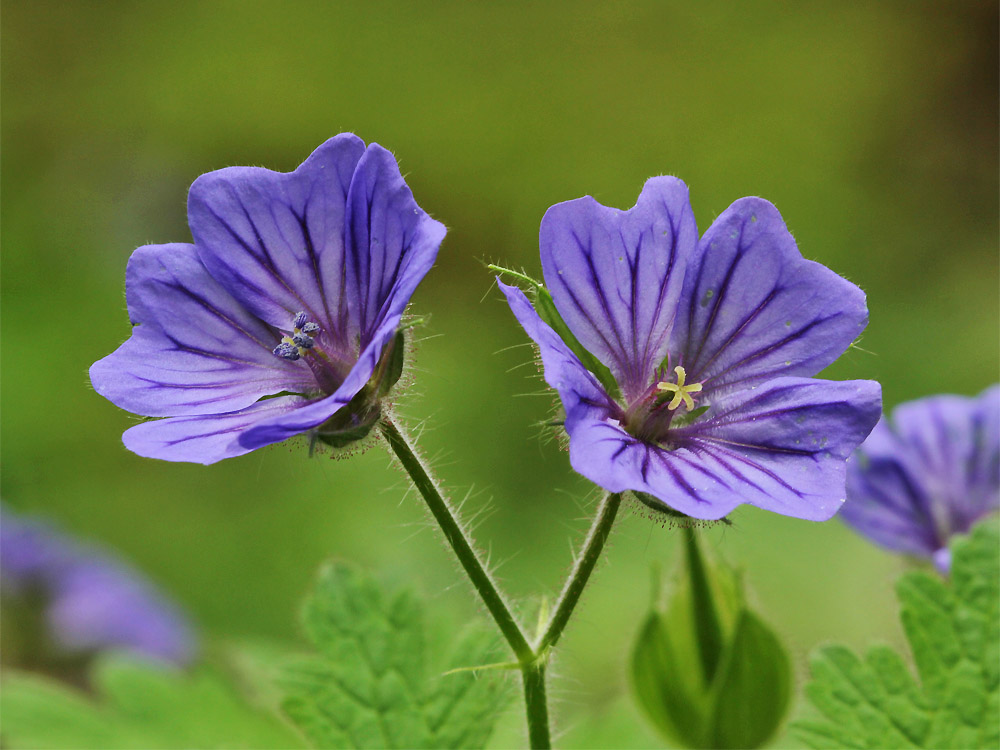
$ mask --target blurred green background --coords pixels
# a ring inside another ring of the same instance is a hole
[[[136,420],[93,393],[86,369],[129,335],[123,292],[127,256],[140,244],[187,240],[186,189],[199,174],[231,164],[292,170],[324,139],[346,130],[393,149],[420,205],[450,228],[437,265],[414,297],[412,311],[430,317],[416,351],[412,388],[399,401],[441,477],[477,519],[475,533],[526,618],[558,590],[595,498],[542,422],[553,408],[521,333],[481,263],[495,261],[538,273],[537,228],[548,205],[589,193],[608,206],[630,207],[647,177],[668,172],[688,182],[700,230],[739,196],[760,195],[777,204],[805,256],[826,264],[867,290],[872,320],[861,342],[826,373],[833,378],[876,378],[883,383],[886,406],[940,391],[974,394],[998,378],[997,10],[994,2],[503,3],[151,2],[6,2],[2,6],[2,495],[11,507],[55,518],[69,531],[113,545],[176,597],[208,635],[299,639],[295,611],[319,563],[330,555],[355,560],[395,580],[414,580],[457,624],[480,610],[424,511],[380,444],[350,460],[307,459],[298,445],[279,446],[209,467],[160,463],[125,452],[119,434]],[[815,525],[744,508],[707,534],[712,547],[747,570],[754,600],[791,646],[801,682],[808,650],[825,640],[901,643],[891,583],[906,563],[867,544],[836,521]],[[659,742],[628,702],[624,659],[648,601],[650,564],[673,564],[678,534],[633,508],[624,517],[556,656],[551,689],[560,741],[567,746],[648,746]],[[495,740],[498,745],[522,742],[520,710],[515,703]]]

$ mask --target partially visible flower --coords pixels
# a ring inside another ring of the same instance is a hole
[[[1000,384],[973,398],[950,395],[938,395],[902,404],[894,409],[890,419],[882,419],[848,464],[848,499],[840,516],[856,531],[890,550],[930,558],[944,573],[950,568],[949,541],[953,535],[967,533],[977,521],[1000,509]]]
[[[808,520],[826,520],[838,510],[844,498],[845,460],[875,425],[880,413],[880,385],[871,381],[834,382],[810,378],[838,357],[866,327],[867,313],[863,291],[822,265],[803,259],[774,205],[759,198],[742,198],[722,213],[700,240],[684,182],[659,176],[648,180],[635,206],[627,212],[605,207],[588,197],[552,206],[541,222],[540,241],[545,287],[539,295],[540,312],[553,302],[557,314],[546,319],[568,330],[558,333],[543,320],[518,288],[500,284],[516,317],[540,349],[547,382],[559,392],[564,407],[571,462],[575,470],[610,492],[637,491],[692,518],[720,519],[741,503]]]
[[[95,389],[118,406],[143,416],[167,418],[138,424],[122,435],[127,448],[146,457],[210,464],[307,432],[336,445],[364,435],[379,417],[379,399],[398,376],[400,320],[412,294],[433,263],[446,229],[418,207],[391,153],[376,144],[366,146],[357,136],[342,134],[324,143],[291,174],[253,167],[231,167],[200,176],[189,190],[188,217],[195,244],[144,245],[133,253],[126,272],[126,296],[133,334],[118,350],[91,366],[90,376]]]
[[[182,663],[190,661],[195,651],[195,640],[191,627],[180,611],[135,570],[110,555],[82,545],[37,519],[19,518],[0,506],[0,587],[5,597],[36,597],[41,600],[49,637],[61,650],[72,653],[89,652],[110,648],[126,648],[163,661]]]

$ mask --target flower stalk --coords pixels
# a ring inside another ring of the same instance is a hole
[[[505,600],[468,540],[462,527],[449,503],[439,489],[416,452],[390,417],[384,416],[380,422],[381,431],[393,452],[409,475],[444,534],[463,569],[476,589],[501,632],[522,665],[533,660],[535,655],[528,641]]]
[[[621,493],[609,493],[602,501],[581,552],[563,588],[551,617],[534,646],[530,644],[508,604],[472,546],[453,508],[430,475],[423,462],[404,434],[389,416],[382,416],[380,428],[391,449],[412,480],[444,534],[462,567],[518,660],[522,676],[530,746],[538,749],[551,747],[546,690],[546,667],[550,651],[558,641],[575,608],[603,550],[621,503]]]
[[[545,675],[545,658],[540,658],[529,664],[522,665],[522,673],[529,737],[530,748],[551,748],[547,703]]]
[[[598,560],[609,535],[621,503],[621,493],[609,493],[603,498],[582,550],[575,563],[572,573],[566,582],[547,626],[535,648],[536,652],[541,653],[553,647],[558,641],[581,595]]]

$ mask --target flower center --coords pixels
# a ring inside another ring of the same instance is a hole
[[[315,346],[313,335],[319,332],[320,328],[315,322],[309,321],[308,316],[303,312],[299,312],[294,316],[292,324],[292,334],[284,336],[281,341],[273,350],[273,354],[281,358],[296,361],[312,352]]]
[[[626,431],[641,440],[668,448],[671,427],[687,424],[701,415],[708,407],[697,408],[693,395],[703,391],[703,383],[687,383],[687,373],[681,365],[673,369],[676,374],[676,382],[661,381],[651,385],[644,395],[629,406],[624,412],[620,421]]]
[[[329,394],[334,392],[343,381],[350,369],[350,365],[346,363],[333,352],[333,358],[318,345],[317,339],[322,331],[319,325],[310,319],[306,312],[299,312],[294,317],[291,324],[291,333],[283,336],[280,342],[271,350],[275,356],[291,361],[303,360],[310,367],[322,392]]]
[[[703,388],[702,383],[686,384],[686,370],[681,366],[676,366],[674,370],[677,377],[677,383],[663,382],[657,383],[656,389],[663,392],[675,394],[667,405],[667,410],[674,411],[683,403],[689,412],[694,409],[694,400],[691,394],[700,392]]]

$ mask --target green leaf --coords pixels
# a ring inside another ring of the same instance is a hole
[[[112,750],[134,748],[290,748],[305,747],[300,737],[276,717],[247,701],[215,671],[204,667],[190,673],[124,655],[108,655],[95,664],[93,678],[96,696],[89,696],[52,679],[29,673],[5,670],[0,697],[0,712],[3,716],[2,745],[15,750],[41,748]]]
[[[1000,534],[995,522],[989,521],[978,526],[969,537],[956,538],[952,543],[952,567],[950,584],[925,572],[906,573],[897,584],[902,620],[920,682],[916,682],[898,653],[884,646],[871,649],[864,662],[843,646],[827,646],[812,657],[812,682],[805,688],[809,701],[822,717],[797,722],[792,728],[811,747],[887,748],[995,748],[1000,746],[1000,590]]]
[[[495,672],[478,674],[465,671],[444,675],[449,668],[492,663],[502,655],[494,635],[472,629],[459,639],[448,662],[429,670],[421,602],[411,590],[384,591],[374,580],[345,564],[326,565],[302,612],[305,629],[319,654],[294,661],[285,671],[282,681],[286,694],[284,709],[316,747],[378,748],[484,747],[497,715],[509,698],[508,683]]]

